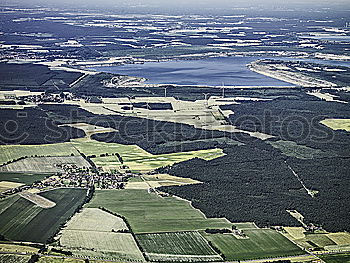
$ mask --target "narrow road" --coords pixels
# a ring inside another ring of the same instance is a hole
[[[287,166],[292,172],[293,174],[301,184],[303,187],[312,198],[314,197],[315,193],[306,187],[304,183],[300,177],[299,176],[287,162],[288,161],[284,161]]]

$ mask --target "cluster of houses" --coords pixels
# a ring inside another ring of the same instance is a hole
[[[35,103],[48,102],[62,103],[63,102],[66,100],[73,100],[75,96],[68,92],[61,92],[59,93],[45,93],[33,95],[23,96],[19,97],[18,99],[25,102]]]
[[[60,164],[56,166],[61,168],[63,172],[59,172],[52,176],[47,177],[41,181],[37,181],[30,185],[24,185],[14,188],[9,189],[5,191],[0,194],[0,198],[2,198],[24,191],[32,189],[45,190],[55,188],[65,187],[88,188],[94,187],[96,189],[124,189],[126,184],[132,173],[121,173],[117,171],[109,172],[103,171],[102,169],[93,167],[79,167],[74,164]]]
[[[74,164],[59,164],[61,165],[56,165],[64,171],[60,172],[55,175],[50,177],[43,181],[37,183],[32,186],[38,189],[64,187],[74,187],[89,188],[93,186],[99,189],[122,189],[124,188],[129,176],[115,172],[106,172],[100,169],[97,169],[93,167],[85,168],[87,167],[79,167]]]

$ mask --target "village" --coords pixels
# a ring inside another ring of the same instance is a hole
[[[51,176],[46,177],[44,180],[35,182],[30,185],[24,185],[14,188],[8,190],[1,193],[0,198],[3,198],[15,194],[19,192],[28,191],[44,191],[59,188],[91,188],[93,187],[97,189],[124,189],[128,179],[133,175],[129,173],[122,173],[118,171],[114,171],[108,172],[104,171],[99,167],[79,167],[75,164],[58,164],[57,166],[63,170],[58,172]]]

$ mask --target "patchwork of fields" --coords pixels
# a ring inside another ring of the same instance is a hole
[[[131,170],[136,172],[141,171],[146,172],[165,166],[195,158],[201,158],[205,160],[211,160],[225,155],[221,149],[200,150],[196,151],[167,154],[154,155],[144,150],[136,145],[126,145],[114,143],[107,143],[83,139],[73,139],[72,143],[78,150],[88,156],[95,155],[96,157],[92,158],[93,162],[98,166],[101,166],[108,170],[111,169],[117,169],[121,164],[117,156],[110,155],[117,153],[121,156],[124,164],[128,166]],[[105,156],[101,157],[101,155],[105,155],[107,152],[109,156]]]
[[[58,189],[41,193],[40,195],[56,203],[56,206],[48,209],[43,209],[29,201],[16,195],[2,200],[0,202],[0,233],[10,240],[25,241],[37,242],[44,243],[58,231],[61,225],[65,223],[67,219],[72,216],[79,205],[81,205],[86,195],[86,190],[82,189]]]
[[[221,261],[222,259],[213,249],[199,232],[171,232],[167,233],[143,234],[135,236],[143,249],[148,260],[153,261],[180,261],[185,259],[190,262],[195,261],[205,262],[206,261]]]
[[[245,239],[238,239],[229,234],[205,234],[205,238],[211,242],[215,246],[224,254],[226,260],[250,260],[266,258],[282,257],[306,254],[306,253],[282,235],[274,230],[268,229],[247,229],[243,232],[249,237]]]
[[[124,216],[130,225],[133,232],[138,233],[168,232],[179,231],[205,230],[207,228],[230,228],[232,224],[225,219],[217,218],[206,218],[200,211],[193,208],[189,202],[171,197],[167,197],[163,198],[154,193],[149,194],[147,190],[135,190],[131,189],[126,191],[118,191],[100,190],[96,191],[95,195],[87,207],[103,207],[114,213]]]
[[[36,145],[0,145],[0,153],[1,151],[0,160],[0,165],[10,161],[13,161],[26,156],[28,157],[37,155],[38,156],[68,156],[72,155],[78,156],[79,154],[75,148],[69,143],[56,143],[58,144]]]
[[[63,164],[74,164],[80,167],[88,167],[92,166],[80,155],[78,156],[68,156],[46,157],[31,157],[19,160],[6,165],[0,167],[0,172],[25,172],[50,173],[54,173],[62,170],[56,165]]]
[[[123,219],[97,208],[85,208],[74,216],[73,216],[66,226],[61,232],[59,242],[61,246],[69,250],[73,250],[74,255],[84,257],[89,256],[111,260],[144,261],[143,256],[134,239]]]
[[[313,233],[307,233],[303,227],[286,227],[284,228],[286,231],[285,236],[299,245],[307,249],[323,251],[330,252],[347,252],[350,248],[350,233],[346,232],[329,233],[325,231],[320,231]]]
[[[111,260],[143,261],[144,260],[141,252],[137,246],[132,234],[126,233],[101,232],[95,231],[68,230],[66,230],[68,231],[63,231],[62,236],[60,239],[60,245],[70,250],[72,247],[75,256],[83,256],[89,253],[87,251],[94,251],[99,253],[99,258]],[[79,251],[75,251],[74,248],[79,249]]]

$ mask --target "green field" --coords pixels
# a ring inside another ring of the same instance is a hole
[[[224,219],[212,218],[206,218],[200,211],[193,208],[187,201],[181,200],[171,197],[163,198],[153,193],[149,194],[147,190],[133,190],[128,190],[117,191],[111,190],[98,190],[92,200],[87,207],[103,207],[126,218],[132,229],[136,233],[144,233],[163,232],[180,231],[203,230],[207,228],[230,228],[231,224]]]
[[[50,175],[48,174],[40,174],[26,173],[22,173],[4,172],[0,172],[0,181],[7,181],[12,182],[21,183],[29,185],[37,181],[41,181],[42,180],[46,177]]]
[[[243,232],[250,238],[244,239],[238,239],[232,235],[222,234],[205,234],[205,237],[225,255],[226,260],[249,260],[278,257],[299,255],[306,254],[302,250],[282,235],[274,230],[266,229],[248,229]]]
[[[66,220],[72,216],[75,210],[83,201],[86,195],[86,190],[80,189],[58,189],[42,193],[41,195],[46,198],[55,202],[56,206],[48,209],[44,209],[23,198],[19,197],[18,195],[7,198],[0,201],[0,233],[10,240],[23,241],[30,241],[34,242],[45,243],[49,237],[55,234]]]
[[[38,156],[69,156],[72,154],[79,156],[79,154],[75,148],[69,143],[59,143],[57,144],[35,145],[0,145],[0,165],[5,163],[9,161],[13,161],[18,159],[18,158],[27,156],[28,157],[37,155]]]
[[[320,255],[319,257],[327,263],[350,263],[350,254],[331,254],[327,255]]]
[[[337,244],[329,238],[326,234],[306,234],[305,236],[305,240],[310,241],[318,247],[323,248],[326,246],[330,246],[335,245]]]
[[[30,257],[30,256],[15,255],[5,254],[1,254],[0,257],[0,263],[27,263],[29,261]]]
[[[149,171],[161,167],[188,160],[197,157],[205,160],[209,160],[224,156],[222,149],[214,149],[186,152],[167,154],[154,155],[144,150],[136,145],[125,145],[114,143],[107,143],[84,139],[75,139],[71,141],[73,145],[87,156],[95,154],[96,158],[92,158],[93,162],[98,166],[107,167],[117,169],[121,164],[116,156],[112,156],[111,154],[119,153],[122,158],[125,165],[129,166],[132,171]],[[104,157],[100,157],[101,154],[105,154],[107,153],[111,156]]]
[[[311,148],[306,146],[300,145],[292,141],[284,141],[280,140],[278,141],[269,141],[267,142],[273,146],[273,147],[278,149],[285,155],[301,159],[309,159],[326,157],[330,157],[330,153],[327,153],[318,149]]]
[[[209,261],[222,260],[221,258],[213,249],[203,237],[199,232],[174,232],[170,233],[163,233],[145,234],[135,235],[138,241],[143,250],[150,261],[156,261],[160,260],[162,261],[173,260],[177,259],[178,261],[181,259],[190,261],[197,258],[193,256],[198,256],[197,260],[205,261]],[[178,255],[178,258],[175,257]],[[188,256],[186,259],[186,255]]]
[[[116,170],[121,165],[116,155],[114,156],[100,157],[100,155],[108,153],[109,155],[119,153],[122,157],[125,164],[135,171],[149,171],[161,167],[188,160],[196,157],[208,160],[220,157],[224,155],[222,149],[212,149],[178,153],[155,155],[149,153],[136,145],[125,145],[114,143],[105,143],[84,138],[80,139],[75,139],[71,142],[43,145],[0,145],[0,165],[10,161],[14,161],[22,157],[47,156],[69,156],[71,155],[80,156],[77,149],[86,155],[94,155],[97,157],[92,159],[98,166],[110,167]]]

